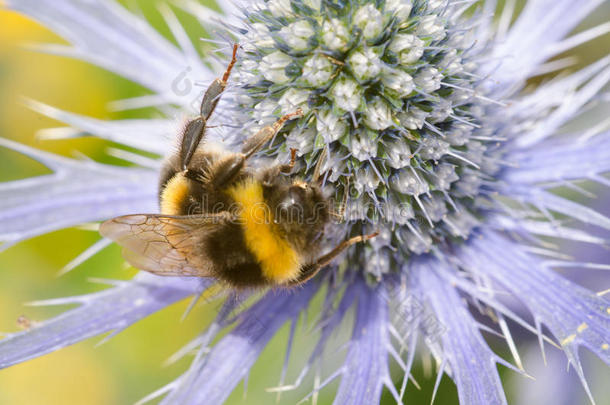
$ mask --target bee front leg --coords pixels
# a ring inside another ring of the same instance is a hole
[[[296,149],[291,148],[291,158],[289,164],[278,164],[265,169],[262,172],[261,178],[264,183],[270,184],[281,174],[291,174],[294,167],[296,163]]]
[[[234,44],[232,58],[222,78],[215,79],[207,89],[202,99],[200,107],[200,116],[188,122],[184,131],[180,147],[180,161],[182,170],[186,170],[190,162],[195,151],[199,145],[205,134],[206,124],[216,107],[220,98],[226,87],[231,71],[237,60],[237,52],[239,45]]]
[[[313,277],[323,268],[328,265],[340,254],[346,249],[354,244],[366,241],[377,236],[378,232],[367,235],[362,235],[354,237],[342,242],[333,249],[333,250],[317,259],[314,263],[306,265],[301,268],[301,273],[297,279],[287,284],[291,285],[298,285],[307,281]]]
[[[287,164],[283,164],[276,166],[278,167],[278,171],[285,174],[290,174],[294,168],[296,161],[296,157],[297,149],[292,148],[290,149],[291,153],[291,158],[289,163]]]
[[[226,87],[231,72],[237,60],[237,51],[239,47],[239,44],[234,44],[233,49],[232,58],[223,76],[214,80],[210,85],[204,94],[200,108],[200,115],[207,121],[212,114],[220,98]]]
[[[244,142],[244,146],[242,148],[242,152],[248,158],[258,151],[277,134],[284,124],[288,120],[302,116],[304,114],[300,108],[293,113],[284,115],[273,124],[263,128]]]
[[[206,119],[202,117],[199,117],[188,122],[185,128],[181,139],[179,156],[182,170],[185,171],[190,163],[193,155],[201,141],[205,133],[206,125]]]

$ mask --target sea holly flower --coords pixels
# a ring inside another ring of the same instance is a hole
[[[187,348],[200,350],[188,372],[159,391],[166,403],[222,403],[249,369],[278,328],[304,311],[314,294],[326,294],[317,343],[295,384],[282,384],[280,391],[302,384],[315,362],[324,357],[326,341],[350,310],[354,312],[353,330],[342,366],[312,390],[313,394],[335,378],[339,380],[335,404],[369,404],[377,402],[385,386],[399,403],[404,395],[416,349],[426,344],[438,363],[439,378],[445,373],[455,382],[461,404],[506,404],[497,363],[525,374],[507,319],[538,335],[542,350],[546,341],[561,347],[588,392],[578,350],[582,345],[610,364],[610,301],[561,277],[553,268],[574,265],[546,241],[547,236],[604,246],[608,241],[578,228],[577,222],[610,230],[610,219],[584,204],[556,192],[562,185],[584,193],[574,182],[588,180],[610,187],[610,134],[607,121],[590,121],[580,131],[566,125],[585,111],[607,100],[600,93],[610,78],[610,57],[568,74],[561,71],[566,63],[550,59],[608,31],[606,24],[567,38],[570,31],[603,1],[530,0],[512,25],[512,2],[498,11],[500,18],[494,21],[495,1],[405,0],[386,1],[276,0],[240,4],[222,2],[223,15],[187,0],[179,4],[224,37],[242,44],[238,64],[213,120],[238,127],[224,142],[235,145],[281,115],[301,109],[304,115],[285,126],[265,151],[267,157],[286,162],[292,148],[298,149],[298,175],[309,179],[317,167],[323,168],[325,186],[337,201],[345,201],[345,222],[331,225],[330,238],[337,241],[363,232],[378,231],[379,236],[353,249],[301,289],[268,293],[234,317],[228,316],[233,302],[228,300],[215,323]],[[127,106],[177,106],[190,114],[200,98],[199,89],[189,83],[210,81],[221,73],[213,59],[202,59],[170,9],[161,10],[180,47],[171,44],[140,19],[110,0],[94,2],[71,0],[8,0],[7,6],[43,22],[73,44],[49,46],[48,51],[87,60],[149,88],[155,94],[123,103]],[[1,139],[1,145],[32,156],[53,169],[55,175],[1,184],[0,238],[9,245],[44,232],[119,215],[155,211],[157,165],[137,158],[138,168],[122,168],[62,158]],[[81,305],[28,331],[11,335],[0,342],[0,367],[6,367],[106,331],[118,331],[171,303],[206,290],[213,280],[162,278],[144,274],[100,293],[51,301]],[[160,155],[170,148],[158,129],[174,119],[99,121],[35,103],[36,110],[90,134]],[[489,330],[503,337],[513,357],[512,362],[493,353],[480,332]],[[501,298],[508,293],[531,311],[530,323]],[[398,388],[389,378],[389,361],[397,362],[405,376]],[[473,317],[464,298],[491,318],[485,326]],[[555,77],[534,87],[525,85],[542,71]],[[212,338],[232,321],[236,326],[210,348]],[[84,252],[79,261],[92,255],[108,242],[103,241]],[[608,268],[604,263],[587,263],[588,267]],[[208,136],[222,138],[222,128]]]

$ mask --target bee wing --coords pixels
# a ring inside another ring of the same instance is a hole
[[[201,239],[201,234],[215,230],[228,220],[230,214],[226,213],[221,214],[188,216],[169,216],[149,214],[140,214],[123,216],[111,219],[101,224],[100,233],[104,236],[116,242],[123,247],[123,256],[134,267],[160,275],[191,276],[209,277],[213,275],[212,262],[203,256],[198,244]]]

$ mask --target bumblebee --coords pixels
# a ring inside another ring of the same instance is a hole
[[[320,164],[315,167],[312,182],[306,182],[290,175],[295,164],[296,151],[292,150],[290,163],[255,168],[248,164],[249,158],[263,147],[281,129],[285,122],[302,115],[301,110],[285,115],[272,125],[264,128],[244,142],[241,153],[234,153],[204,141],[206,125],[216,106],[236,61],[238,45],[234,45],[232,59],[223,77],[213,81],[203,96],[199,116],[187,123],[181,135],[178,150],[166,160],[161,170],[159,192],[161,214],[141,214],[122,216],[103,222],[99,233],[123,246],[124,258],[134,267],[160,275],[211,277],[237,288],[265,286],[293,286],[306,282],[349,246],[375,236],[375,234],[359,236],[343,241],[328,253],[320,255],[321,245],[324,239],[324,229],[335,214],[320,187]]]

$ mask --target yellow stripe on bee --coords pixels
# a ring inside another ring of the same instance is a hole
[[[189,185],[187,179],[182,174],[178,173],[168,181],[161,195],[161,213],[164,215],[181,215],[181,207],[184,201],[188,198],[189,192]]]
[[[256,257],[261,267],[264,277],[275,283],[283,283],[297,278],[301,265],[301,258],[288,242],[277,231],[273,219],[273,215],[269,207],[264,200],[262,185],[254,179],[248,179],[236,185],[228,190],[228,194],[232,197],[239,206],[239,214],[246,244],[248,248]]]

